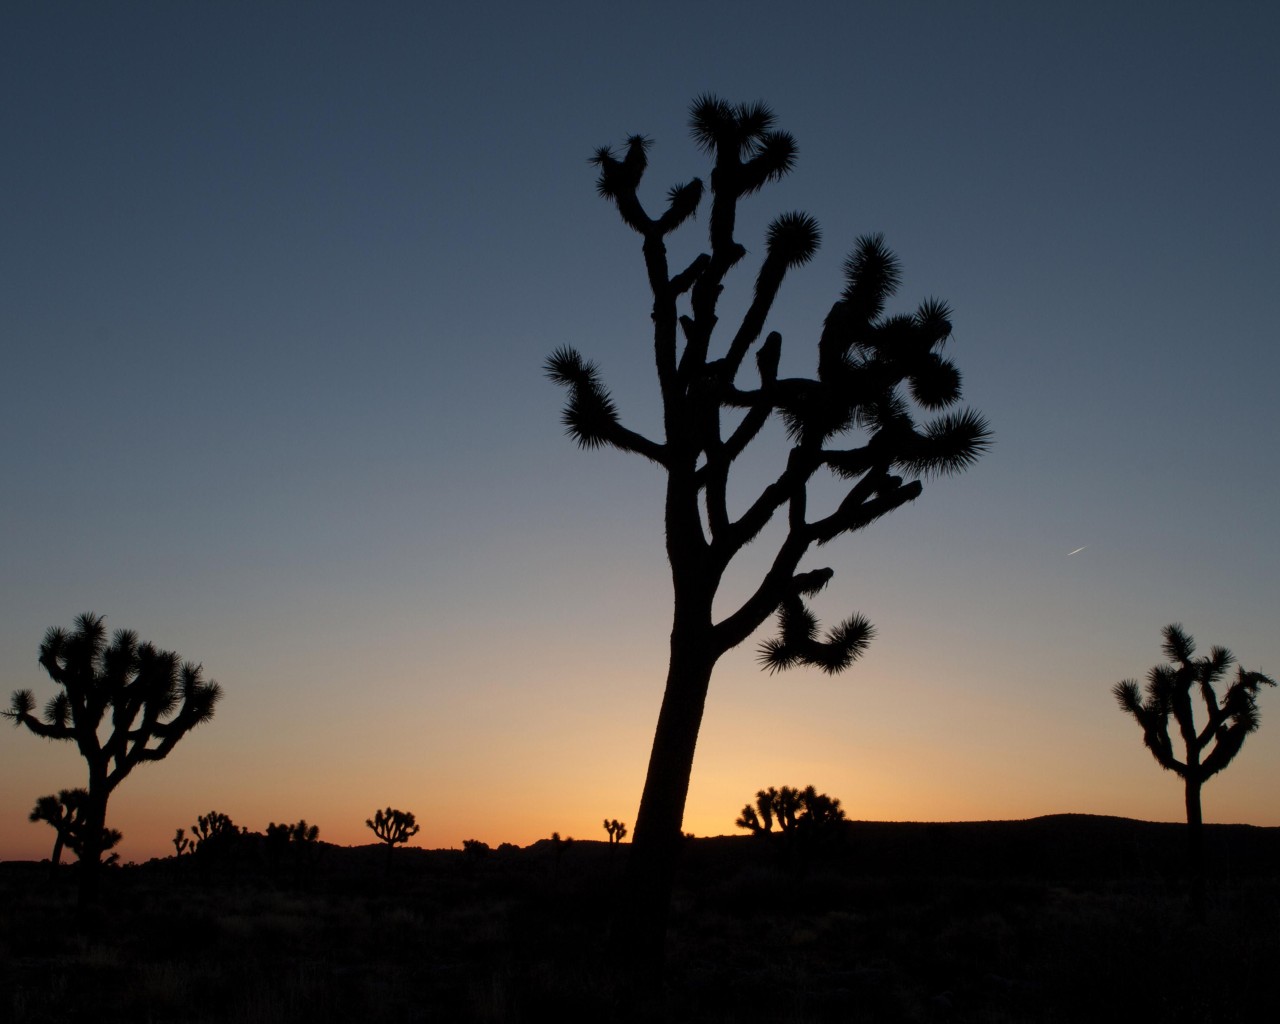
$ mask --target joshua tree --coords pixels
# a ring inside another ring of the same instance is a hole
[[[466,864],[473,866],[488,856],[491,852],[490,845],[483,841],[474,839],[465,839],[462,844],[462,848]]]
[[[186,843],[192,853],[204,857],[214,859],[227,856],[247,830],[236,826],[228,815],[212,809],[208,814],[198,816],[196,823],[191,826],[191,837]],[[182,832],[181,828],[174,840],[176,847]]]
[[[747,804],[734,824],[738,827],[745,828],[758,835],[772,834],[773,823],[776,819],[782,835],[800,835],[827,832],[846,818],[839,800],[820,793],[811,785],[802,790],[786,787],[757,791],[755,805]]]
[[[405,843],[420,831],[420,827],[416,822],[413,812],[405,812],[388,807],[384,810],[377,810],[373,818],[366,820],[366,824],[380,840],[388,844],[389,849],[395,845]]]
[[[204,682],[200,666],[180,662],[178,655],[138,641],[135,632],[119,629],[108,644],[103,618],[88,613],[78,617],[73,631],[51,628],[41,643],[39,663],[62,690],[45,704],[42,719],[34,716],[35,698],[31,690],[16,691],[6,715],[40,737],[75,741],[89,769],[81,839],[80,902],[83,907],[97,899],[98,866],[110,835],[104,823],[110,794],[138,764],[162,760],[188,731],[211,718],[222,692],[216,682]],[[103,736],[104,719],[109,731]]]
[[[176,856],[180,857],[185,853],[194,852],[193,840],[187,837],[184,829],[180,827],[176,831],[175,835],[172,841],[175,848]]]
[[[387,847],[386,870],[390,872],[392,853],[395,845],[405,843],[420,831],[420,827],[416,822],[413,812],[405,812],[389,807],[384,810],[377,810],[373,818],[366,820],[366,824]]]
[[[56,837],[50,861],[52,869],[56,870],[64,848],[70,850],[79,860],[83,861],[87,830],[86,817],[88,802],[88,792],[83,789],[61,790],[56,797],[51,795],[39,798],[29,816],[31,823],[45,821],[55,829]],[[111,850],[122,840],[122,833],[112,827],[101,830],[100,854]],[[118,860],[118,854],[113,854],[107,860],[108,864]]]
[[[56,868],[60,863],[62,851],[67,845],[83,813],[84,804],[88,795],[85,789],[63,789],[55,796],[51,795],[39,797],[29,816],[29,821],[35,823],[44,821],[55,829],[55,840],[51,855],[51,865]]]
[[[563,418],[568,433],[583,449],[609,446],[645,457],[666,472],[665,537],[674,595],[668,674],[629,857],[629,919],[615,934],[628,958],[659,962],[692,764],[710,678],[718,660],[779,612],[779,634],[760,647],[761,664],[772,672],[804,664],[838,674],[860,655],[874,634],[869,621],[855,614],[819,637],[817,621],[804,603],[833,577],[831,568],[798,571],[807,550],[864,527],[921,494],[921,477],[962,471],[987,448],[991,436],[982,416],[957,410],[918,426],[914,406],[928,413],[954,406],[961,396],[960,372],[941,352],[952,332],[950,308],[931,298],[909,314],[885,315],[885,303],[900,281],[899,263],[878,235],[861,237],[844,263],[846,286],[827,317],[816,346],[816,371],[813,377],[780,377],[782,336],[775,330],[759,341],[785,273],[809,261],[819,247],[819,224],[804,212],[784,213],[770,224],[751,302],[734,330],[712,351],[725,276],[748,252],[733,236],[738,202],[793,169],[797,145],[762,104],[736,105],[705,95],[691,107],[691,134],[712,160],[708,251],[672,272],[665,237],[694,214],[705,192],[700,179],[670,189],[664,211],[651,217],[637,196],[650,142],[633,134],[620,155],[607,147],[596,150],[597,188],[639,236],[652,297],[651,320],[664,435],[659,441],[625,427],[595,365],[570,347],[559,348],[546,363],[546,374],[569,392]],[[729,508],[729,480],[735,461],[776,415],[790,440],[790,451],[772,481],[740,511]],[[731,562],[777,514],[782,513],[787,530],[752,594],[718,620],[713,612],[719,586]],[[850,484],[842,501],[824,513],[809,507],[809,483],[826,472]]]
[[[299,881],[313,869],[323,849],[319,841],[319,826],[309,824],[303,819],[296,823],[290,824],[272,822],[268,825],[265,835],[268,858],[273,867],[278,867],[287,861],[292,867],[295,877]]]
[[[620,843],[625,837],[628,831],[626,825],[615,819],[604,819],[603,826],[608,835],[610,844]]]
[[[561,862],[565,853],[574,843],[573,837],[562,838],[558,831],[554,831],[550,837],[552,853],[552,882],[553,888],[558,886]]]
[[[1121,708],[1135,718],[1143,730],[1144,743],[1161,766],[1184,780],[1188,846],[1188,868],[1191,884],[1190,902],[1192,915],[1202,922],[1205,914],[1205,877],[1201,791],[1203,784],[1233,761],[1248,734],[1259,727],[1256,693],[1260,685],[1276,686],[1275,680],[1237,665],[1237,673],[1219,700],[1215,687],[1236,659],[1227,648],[1214,646],[1207,657],[1196,658],[1194,639],[1178,623],[1164,627],[1162,651],[1172,664],[1155,665],[1148,673],[1144,699],[1137,680],[1128,679],[1116,684],[1111,690]],[[1183,760],[1177,758],[1170,732],[1171,714],[1182,740]],[[1204,708],[1197,722],[1193,692],[1198,693]]]

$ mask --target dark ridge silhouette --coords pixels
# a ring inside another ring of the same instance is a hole
[[[113,868],[103,897],[112,912],[89,946],[72,927],[76,870],[65,865],[51,885],[46,863],[0,863],[0,952],[0,985],[16,1021],[179,1020],[195,1024],[264,1019],[330,1024],[358,1020],[430,1020],[767,1021],[1147,1021],[1156,1005],[1170,1021],[1262,1021],[1274,1007],[1269,968],[1280,911],[1280,828],[1205,824],[1206,860],[1219,886],[1205,926],[1191,924],[1185,913],[1184,825],[1085,815],[1053,815],[1021,822],[843,822],[845,838],[813,872],[780,871],[774,854],[783,844],[776,822],[772,841],[745,834],[684,840],[672,913],[671,956],[663,985],[639,992],[609,971],[604,938],[618,873],[617,849],[605,840],[574,842],[558,887],[548,886],[553,841],[493,849],[480,871],[470,870],[462,849],[399,848],[394,889],[381,877],[386,845],[328,846],[307,888],[284,887],[266,865],[263,834],[247,832],[237,872],[201,886],[199,859],[184,855]]]
[[[615,844],[621,843],[628,833],[627,826],[617,819],[609,819],[605,818],[603,822],[603,827],[608,836],[608,843]]]
[[[1164,627],[1162,651],[1172,664],[1155,665],[1148,673],[1145,700],[1136,680],[1128,679],[1116,684],[1111,690],[1122,710],[1132,715],[1142,727],[1144,742],[1160,766],[1184,779],[1188,873],[1191,880],[1189,909],[1194,919],[1203,922],[1206,911],[1206,874],[1204,862],[1201,793],[1204,782],[1225,768],[1240,750],[1247,735],[1257,729],[1260,720],[1255,698],[1260,685],[1276,686],[1275,680],[1237,665],[1236,676],[1219,700],[1214,687],[1236,660],[1228,649],[1215,645],[1207,657],[1194,658],[1195,642],[1177,623]],[[1179,731],[1185,759],[1177,760],[1169,732],[1171,715]],[[1198,693],[1204,708],[1201,725],[1197,723],[1192,690]]]
[[[97,901],[101,861],[113,834],[105,825],[109,795],[138,764],[162,760],[189,730],[211,718],[222,691],[216,682],[204,682],[201,666],[181,662],[174,652],[159,650],[149,643],[139,643],[135,632],[118,629],[108,644],[103,618],[89,613],[78,616],[73,631],[50,628],[41,645],[39,663],[62,690],[45,704],[42,718],[34,717],[35,697],[31,690],[17,690],[5,715],[42,738],[74,741],[88,766],[88,786],[79,833],[80,904],[83,909]],[[110,719],[111,732],[104,740],[99,731],[105,717]]]
[[[788,212],[771,222],[749,307],[714,352],[713,333],[722,316],[718,306],[727,274],[748,252],[733,236],[738,202],[793,169],[797,144],[762,103],[733,105],[708,94],[691,104],[691,131],[711,160],[709,248],[681,269],[670,268],[665,237],[694,215],[705,193],[700,178],[670,189],[663,211],[651,216],[638,195],[650,141],[642,135],[630,135],[620,155],[605,146],[594,153],[598,192],[643,239],[643,258],[653,297],[651,320],[664,435],[659,441],[625,427],[596,366],[570,347],[560,347],[545,363],[548,377],[569,392],[563,418],[568,433],[583,449],[609,446],[645,457],[666,473],[665,538],[673,585],[673,619],[666,685],[631,845],[628,892],[614,938],[622,963],[653,971],[661,966],[667,915],[694,753],[711,675],[720,656],[742,643],[778,612],[778,635],[760,646],[760,663],[772,672],[804,664],[837,674],[858,658],[873,636],[872,624],[858,614],[822,633],[806,604],[834,575],[831,569],[798,570],[807,551],[867,525],[920,495],[923,477],[966,470],[991,443],[986,420],[970,410],[954,411],[917,424],[918,410],[929,415],[956,405],[961,395],[960,371],[941,353],[952,332],[950,308],[930,298],[911,313],[887,315],[884,307],[900,281],[899,263],[878,234],[861,237],[845,261],[845,289],[831,308],[816,346],[815,377],[779,377],[782,335],[773,330],[760,342],[770,310],[787,272],[810,261],[819,246],[819,226],[808,213]],[[792,448],[774,478],[735,518],[727,497],[732,466],[775,416],[784,426]],[[725,570],[779,512],[788,530],[753,593],[717,622],[713,609]],[[833,511],[818,513],[808,505],[810,480],[828,473],[851,484]]]

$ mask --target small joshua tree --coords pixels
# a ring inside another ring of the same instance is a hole
[[[230,817],[222,812],[211,811],[206,815],[200,815],[191,829],[192,834],[188,844],[193,853],[200,853],[206,856],[217,855],[232,845],[235,840],[242,834],[242,830],[237,828]],[[179,836],[183,832],[179,828]]]
[[[271,865],[277,868],[286,862],[290,865],[297,880],[301,881],[314,867],[323,849],[319,841],[319,826],[309,824],[303,819],[296,823],[290,824],[272,822],[268,826],[265,834],[266,848]]]
[[[83,789],[61,790],[57,796],[46,796],[39,798],[28,819],[33,823],[43,821],[55,828],[56,836],[51,859],[51,868],[55,869],[59,863],[63,849],[69,849],[79,860],[83,860],[87,832],[86,817],[88,802],[88,792]],[[101,829],[99,853],[108,853],[123,839],[121,831],[111,828]],[[104,863],[115,863],[118,859],[118,854],[111,854]]]
[[[60,863],[63,849],[68,847],[68,843],[81,820],[88,793],[83,789],[63,789],[56,795],[41,796],[28,816],[31,823],[46,822],[55,829],[55,840],[51,855],[51,864],[55,869]]]
[[[604,819],[603,826],[608,835],[608,840],[610,844],[620,843],[625,837],[628,831],[626,825],[615,819]]]
[[[1144,743],[1160,765],[1183,779],[1187,825],[1188,870],[1191,882],[1190,907],[1194,919],[1203,921],[1205,914],[1205,877],[1201,789],[1207,780],[1225,768],[1240,750],[1247,735],[1259,727],[1256,693],[1260,685],[1276,686],[1276,681],[1260,673],[1240,668],[1219,699],[1215,689],[1236,659],[1227,648],[1214,646],[1207,657],[1196,658],[1194,640],[1178,623],[1164,627],[1162,651],[1172,664],[1156,665],[1149,671],[1144,695],[1136,680],[1128,679],[1114,685],[1112,692],[1122,710],[1132,715],[1142,728]],[[1170,732],[1170,716],[1181,738],[1184,759],[1178,760]],[[1204,708],[1198,717],[1194,707],[1197,693]]]
[[[180,828],[172,841],[180,856],[185,849],[198,867],[199,878],[207,882],[214,873],[232,871],[238,866],[245,851],[244,839],[247,829],[236,826],[228,814],[211,809],[207,814],[199,815],[190,828],[189,837]]]
[[[829,834],[846,817],[839,800],[817,792],[813,785],[801,790],[785,786],[778,789],[771,788],[757,792],[755,803],[746,805],[735,823],[736,827],[748,829],[755,835],[770,835],[775,821],[782,835],[802,835]]]
[[[377,810],[373,818],[366,820],[366,826],[372,830],[378,838],[390,847],[405,843],[419,832],[420,827],[416,822],[413,812],[405,812],[389,807],[384,810]]]
[[[373,818],[366,820],[366,826],[370,828],[380,840],[386,844],[387,854],[386,867],[390,871],[392,852],[395,845],[405,843],[419,832],[420,828],[413,813],[388,807],[384,810],[377,810]]]
[[[491,851],[490,845],[483,841],[475,839],[465,839],[462,844],[462,849],[467,861],[472,863],[477,862],[487,857]]]
[[[41,738],[74,741],[87,764],[89,777],[79,838],[80,881],[79,900],[82,907],[97,900],[99,867],[113,832],[105,827],[108,800],[112,792],[138,764],[163,760],[188,731],[211,718],[222,692],[216,682],[204,682],[201,666],[180,662],[177,654],[140,642],[133,631],[118,630],[108,642],[103,618],[88,613],[78,617],[72,631],[50,628],[41,643],[39,663],[62,690],[45,704],[42,718],[33,714],[36,703],[32,690],[17,690],[5,715]],[[104,721],[111,731],[102,735]]]

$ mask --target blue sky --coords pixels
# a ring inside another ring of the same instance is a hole
[[[637,131],[653,137],[647,196],[707,171],[685,128],[689,100],[703,92],[770,103],[801,149],[795,172],[747,203],[738,235],[754,254],[773,215],[803,208],[823,224],[823,250],[788,280],[771,321],[795,370],[811,368],[817,329],[840,287],[840,263],[857,235],[881,230],[905,266],[899,309],[935,294],[952,303],[967,401],[992,421],[997,446],[966,476],[928,483],[919,502],[809,558],[837,573],[815,610],[830,620],[861,610],[880,630],[869,655],[845,677],[759,674],[750,644],[725,659],[713,684],[686,822],[698,832],[730,831],[737,808],[761,785],[813,783],[844,800],[853,818],[1017,817],[1068,810],[1178,818],[1177,781],[1159,772],[1106,691],[1159,660],[1159,628],[1179,620],[1205,645],[1228,644],[1248,667],[1278,674],[1276,505],[1280,486],[1273,393],[1280,357],[1273,307],[1280,252],[1274,57],[1280,18],[1269,4],[832,4],[552,5],[12,3],[0,15],[0,186],[8,200],[0,247],[2,486],[0,490],[0,679],[50,695],[34,658],[44,630],[89,609],[202,663],[228,692],[217,719],[118,791],[127,857],[157,854],[174,828],[215,805],[250,827],[305,816],[337,840],[359,842],[364,817],[389,801],[418,810],[426,846],[592,832],[600,816],[633,818],[661,690],[668,616],[659,472],[619,453],[581,453],[561,434],[560,396],[539,368],[554,347],[570,343],[600,363],[628,422],[658,429],[645,285],[637,240],[596,195],[588,155]],[[46,845],[24,816],[36,796],[80,781],[75,753],[12,732],[0,736],[0,833],[18,856]],[[1262,729],[1204,797],[1208,818],[1280,825],[1278,694],[1265,693]],[[742,475],[745,497],[779,449],[769,443]],[[722,302],[729,322],[753,275],[745,266]],[[705,244],[699,219],[672,243],[689,256]]]

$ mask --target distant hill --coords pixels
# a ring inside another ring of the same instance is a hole
[[[954,875],[979,878],[1078,879],[1171,877],[1181,872],[1185,825],[1088,814],[1054,814],[1023,820],[964,822],[901,822],[849,821],[837,839],[805,859],[807,865],[846,874],[873,876]],[[395,872],[432,875],[500,875],[582,870],[611,873],[622,869],[628,846],[587,839],[558,847],[544,839],[522,848],[506,844],[475,859],[456,849],[397,848],[390,859]],[[1212,824],[1206,826],[1206,849],[1210,874],[1222,880],[1280,875],[1280,827]],[[789,862],[781,835],[764,838],[743,834],[689,839],[685,846],[681,870],[689,882],[755,866]],[[382,843],[342,848],[321,842],[322,852],[315,866],[318,874],[331,879],[380,877],[388,868],[387,849]],[[250,833],[238,859],[240,869],[262,869],[261,836]],[[169,857],[148,862],[147,868],[192,871],[197,865]],[[7,862],[5,874],[23,870],[26,862]]]
[[[848,871],[876,875],[929,873],[990,877],[1071,878],[1153,876],[1176,874],[1180,869],[1185,840],[1185,824],[1153,822],[1110,816],[1068,813],[1018,820],[966,822],[848,822],[841,850],[830,858]],[[1213,824],[1205,826],[1209,872],[1224,878],[1280,874],[1280,827]],[[737,859],[749,850],[756,836],[724,836],[695,842],[703,849],[695,856]]]

